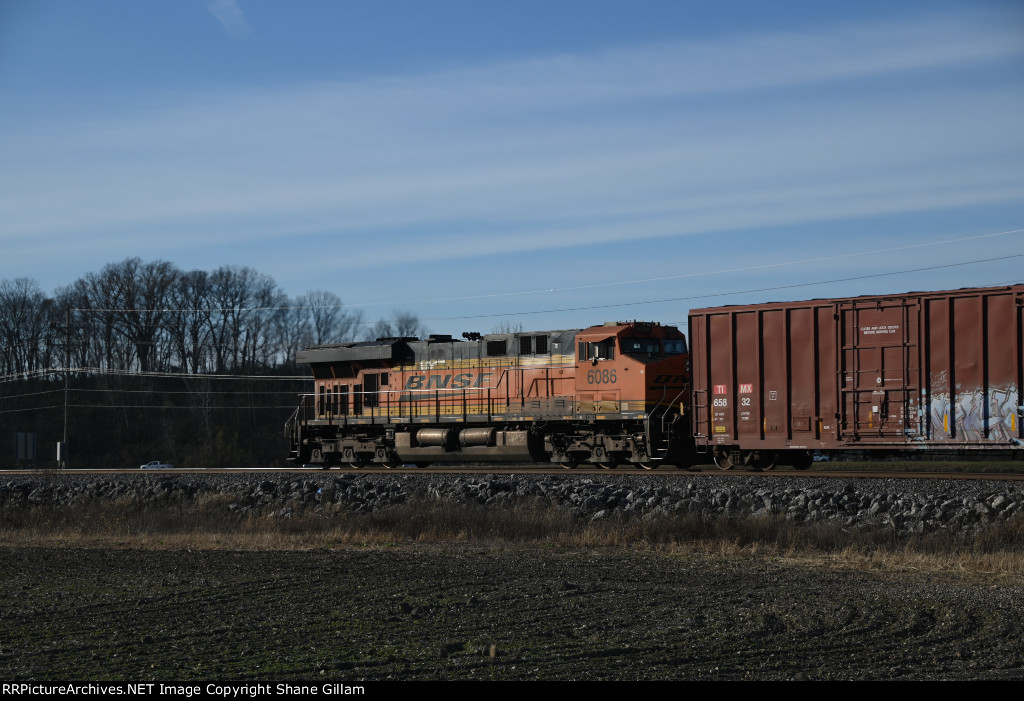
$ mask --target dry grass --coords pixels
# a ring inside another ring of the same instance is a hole
[[[827,471],[870,471],[889,472],[896,471],[929,473],[935,472],[1002,474],[1015,474],[1024,472],[1024,461],[1017,459],[981,460],[970,459],[926,460],[883,460],[869,459],[822,462],[816,463],[813,469]]]
[[[504,506],[483,506],[447,501],[412,502],[362,515],[341,510],[331,514],[299,509],[289,517],[243,515],[228,510],[228,497],[206,496],[188,504],[139,507],[138,502],[100,503],[57,509],[5,510],[0,517],[0,546],[110,547],[152,549],[302,550],[331,548],[457,545],[479,547],[539,547],[555,549],[631,549],[677,556],[692,555],[734,558],[779,558],[812,566],[847,567],[893,572],[913,570],[957,572],[1012,579],[1024,578],[1024,518],[995,524],[972,536],[938,533],[907,537],[885,528],[855,531],[828,524],[798,525],[782,517],[720,518],[711,522],[698,516],[642,517],[620,514],[594,521],[576,518],[565,509],[530,500]]]

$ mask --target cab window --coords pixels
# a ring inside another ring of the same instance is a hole
[[[683,339],[675,339],[673,340],[665,340],[662,342],[664,347],[665,353],[672,354],[687,353],[686,341]]]
[[[622,351],[626,353],[637,353],[656,354],[661,353],[661,346],[659,340],[654,338],[627,338],[622,340]]]
[[[597,359],[600,360],[607,360],[614,359],[615,355],[615,337],[610,337],[598,342],[579,342],[579,358],[581,361]]]

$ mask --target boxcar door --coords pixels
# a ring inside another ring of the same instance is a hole
[[[905,442],[911,437],[919,435],[920,381],[919,332],[920,300],[916,299],[875,300],[847,300],[837,304],[838,319],[839,381],[841,400],[840,432],[845,441],[859,443],[882,443]]]

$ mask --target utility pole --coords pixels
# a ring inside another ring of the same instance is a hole
[[[70,367],[70,307],[65,307],[65,344],[64,383],[64,412],[62,449],[58,451],[58,467],[66,469],[67,465],[67,460],[69,405]]]
[[[70,353],[72,344],[71,335],[72,326],[71,321],[71,307],[65,307],[65,318],[63,327],[64,363],[63,371],[64,381],[63,433],[62,440],[57,447],[57,461],[58,469],[67,469],[68,454],[70,386]],[[51,328],[58,329],[60,324],[51,322]]]

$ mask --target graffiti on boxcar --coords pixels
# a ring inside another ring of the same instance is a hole
[[[947,393],[931,395],[929,409],[933,438],[952,435],[957,441],[997,441],[1014,442],[1019,434],[1019,393],[1016,387],[992,389],[988,392],[977,390],[957,393],[955,403]]]

